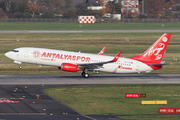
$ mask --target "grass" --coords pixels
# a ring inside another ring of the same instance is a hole
[[[159,33],[88,33],[84,34],[74,33],[65,33],[63,34],[0,34],[0,46],[1,44],[0,51],[0,74],[81,74],[79,73],[75,73],[63,72],[53,67],[44,66],[40,67],[37,65],[23,64],[23,69],[19,71],[18,64],[13,63],[13,61],[5,57],[4,54],[5,52],[10,51],[15,48],[22,47],[37,47],[55,49],[71,51],[76,51],[76,52],[80,51],[85,53],[89,53],[98,54],[101,49],[105,46],[107,46],[105,53],[105,55],[115,56],[119,51],[123,51],[121,57],[126,57],[141,54],[159,38],[163,34]],[[160,73],[164,74],[168,73],[179,74],[180,63],[178,61],[174,61],[172,57],[180,57],[179,51],[180,53],[180,40],[179,42],[180,34],[178,33],[173,33],[165,54],[162,60],[168,63],[173,63],[173,65],[168,65],[163,67],[163,69],[151,72],[152,73]],[[15,41],[18,37],[19,41]],[[126,41],[127,38],[130,41]]]
[[[175,116],[177,115],[168,115],[170,116],[167,115],[163,116],[119,116],[117,117],[123,120],[179,120],[180,118],[180,116],[179,115]]]
[[[1,22],[0,25],[0,30],[132,30],[149,29],[178,29],[180,28],[180,24],[178,23],[103,23],[85,24],[73,23],[61,23],[53,22],[55,23],[35,22],[28,22],[30,23],[24,22]]]
[[[52,88],[43,90],[43,93],[44,92],[59,101],[60,101],[76,110],[81,113],[85,115],[106,115],[104,114],[113,115],[118,115],[151,114],[161,114],[163,113],[158,113],[158,109],[161,108],[180,108],[180,103],[179,96],[180,86],[178,85],[91,85],[89,86],[74,86],[66,87]],[[141,105],[141,100],[167,100],[168,104],[164,105]],[[125,93],[135,93],[146,94],[147,98],[125,98]]]

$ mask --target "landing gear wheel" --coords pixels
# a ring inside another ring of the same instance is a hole
[[[22,69],[22,66],[19,66],[19,69]]]
[[[89,76],[88,72],[87,74],[86,72],[84,75],[84,78],[88,78]]]
[[[84,72],[82,72],[82,76],[85,78],[88,78],[89,76],[89,74]]]

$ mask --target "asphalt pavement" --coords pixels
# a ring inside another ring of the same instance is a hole
[[[80,75],[0,75],[0,81],[1,85],[38,85],[42,84],[49,85],[55,84],[54,85],[60,84],[58,85],[82,85],[87,84],[85,85],[96,84],[180,84],[180,74],[128,74],[124,75],[118,74],[111,74],[107,75],[99,74],[90,74],[89,78],[85,78]]]
[[[47,120],[55,120],[59,119],[64,120],[94,120],[96,119],[86,116],[82,115],[76,111],[54,99],[41,92],[42,89],[45,89],[55,87],[62,87],[63,85],[14,85],[1,85],[0,88],[0,101],[4,100],[4,102],[0,102],[0,119],[15,120],[42,120],[40,119]]]

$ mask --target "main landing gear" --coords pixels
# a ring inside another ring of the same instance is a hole
[[[89,74],[88,73],[83,71],[82,74],[82,75],[84,78],[88,78],[89,76]]]

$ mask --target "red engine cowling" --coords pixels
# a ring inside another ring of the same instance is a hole
[[[61,68],[62,71],[75,72],[79,71],[78,70],[78,65],[67,63],[62,63]]]

